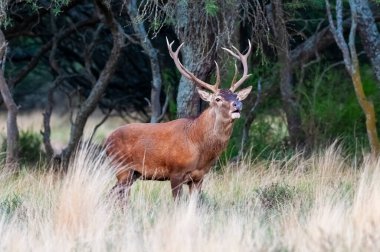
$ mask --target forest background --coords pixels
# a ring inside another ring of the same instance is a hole
[[[3,152],[7,154],[7,163],[14,164],[27,155],[67,163],[82,137],[89,117],[95,122],[86,128],[90,137],[102,124],[115,118],[123,118],[118,123],[167,121],[180,117],[198,115],[204,108],[193,85],[179,74],[168,53],[165,38],[176,41],[175,47],[184,42],[181,53],[184,66],[201,79],[212,82],[214,78],[214,61],[220,62],[223,86],[228,86],[233,76],[234,63],[220,48],[234,45],[244,52],[250,39],[254,52],[249,60],[250,78],[245,84],[254,86],[254,92],[245,104],[242,118],[236,123],[233,136],[225,155],[228,159],[241,157],[244,153],[251,152],[259,158],[280,157],[302,150],[306,152],[338,141],[351,154],[367,150],[375,154],[379,152],[376,118],[379,114],[380,64],[380,35],[378,31],[379,7],[376,1],[336,1],[331,8],[327,1],[261,1],[257,0],[229,1],[208,0],[204,1],[71,1],[65,0],[43,1],[3,1],[0,7],[1,37],[2,92],[1,107],[4,114],[8,113],[8,129],[3,122]],[[17,125],[17,115],[26,116],[40,114],[39,123]],[[52,128],[50,124],[66,115],[67,121],[65,130]],[[57,140],[55,131],[62,131],[64,136]],[[108,132],[103,132],[96,142],[100,142]]]

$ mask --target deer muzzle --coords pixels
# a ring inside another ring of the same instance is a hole
[[[242,103],[239,101],[235,101],[233,102],[232,103],[232,111],[231,115],[232,119],[235,119],[240,118],[240,113],[242,109]]]

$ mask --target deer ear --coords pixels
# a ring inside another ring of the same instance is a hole
[[[212,94],[206,91],[199,89],[201,88],[196,88],[199,95],[201,99],[205,101],[210,102],[212,97]]]
[[[247,97],[251,91],[252,90],[252,86],[250,86],[246,88],[241,90],[237,93],[237,98],[241,101],[247,98]]]

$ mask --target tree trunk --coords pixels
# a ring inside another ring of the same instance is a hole
[[[143,48],[145,53],[149,58],[151,67],[152,77],[151,99],[150,102],[152,113],[150,121],[152,123],[157,123],[161,117],[162,119],[162,112],[163,114],[160,98],[162,82],[161,73],[157,50],[153,46],[151,42],[145,29],[144,24],[142,20],[138,21],[138,10],[136,0],[131,0],[128,6],[128,13],[131,19],[134,30],[136,34],[140,41],[140,43]]]
[[[291,145],[295,148],[300,147],[304,147],[305,141],[305,134],[302,128],[302,122],[299,109],[299,105],[294,92],[293,81],[293,71],[289,48],[288,35],[286,29],[285,19],[283,9],[283,5],[281,0],[272,0],[273,11],[273,15],[272,15],[275,40],[275,45],[278,58],[278,62],[280,66],[280,89],[283,103],[283,107],[286,115],[290,140]]]
[[[81,105],[71,128],[70,137],[68,145],[62,152],[61,156],[64,169],[66,169],[69,163],[70,158],[77,146],[81,137],[82,137],[84,128],[88,118],[95,109],[98,102],[105,90],[112,77],[113,74],[116,69],[117,64],[121,54],[121,51],[124,45],[124,35],[122,29],[114,18],[112,12],[109,8],[109,5],[101,0],[95,0],[95,3],[104,16],[103,22],[110,28],[113,40],[113,46],[109,57],[106,63],[88,97]]]
[[[212,43],[215,38],[215,34],[208,34],[207,41],[202,41],[200,32],[209,32],[207,31],[200,31],[197,27],[199,24],[197,18],[199,16],[189,16],[189,8],[199,8],[201,4],[195,4],[191,7],[189,1],[179,1],[176,5],[176,16],[177,26],[176,33],[181,42],[185,42],[185,43],[181,51],[183,65],[198,78],[207,82],[209,81],[210,75],[214,68],[214,61],[216,58],[216,53],[215,48],[210,49]],[[193,117],[198,115],[201,111],[201,101],[193,83],[181,75],[177,97],[177,117]]]
[[[366,121],[366,125],[367,133],[372,153],[377,156],[380,152],[380,145],[377,132],[376,123],[376,113],[372,101],[368,100],[364,92],[359,69],[359,65],[358,64],[351,76],[355,91],[358,101],[365,115]]]
[[[1,95],[7,109],[7,141],[6,160],[5,167],[9,169],[14,169],[18,167],[18,139],[19,135],[17,123],[17,117],[18,109],[16,104],[14,101],[11,93],[4,76],[4,66],[6,57],[6,53],[7,43],[3,33],[0,29],[0,89]]]
[[[194,117],[200,114],[201,110],[201,101],[197,92],[196,91],[196,85],[183,76],[181,76],[178,89],[177,100],[177,115],[179,118],[186,117]],[[195,55],[197,54],[193,45],[188,45],[184,44],[182,51],[182,55],[183,61],[184,66],[198,78],[206,82],[208,82],[210,78],[210,74],[214,68],[214,65],[209,62],[211,61],[204,61],[197,64],[194,59]]]
[[[370,60],[377,79],[380,88],[380,35],[373,16],[367,0],[355,0],[351,2],[352,8],[355,8],[357,13],[357,18],[359,34],[361,38],[363,46],[367,56]]]
[[[356,50],[355,42],[358,15],[357,14],[357,8],[355,8],[355,0],[350,0],[351,16],[351,26],[348,43],[345,41],[342,24],[343,8],[342,0],[336,0],[336,25],[333,19],[329,1],[325,0],[327,12],[331,31],[337,44],[342,52],[345,65],[347,71],[351,77],[358,102],[362,109],[366,119],[366,128],[372,154],[377,157],[380,152],[380,144],[377,132],[376,123],[376,115],[373,104],[365,95],[361,79],[359,62]]]

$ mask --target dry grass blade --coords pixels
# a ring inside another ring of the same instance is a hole
[[[341,153],[338,147],[333,146],[306,159],[299,155],[286,160],[254,161],[248,156],[241,164],[224,167],[223,173],[212,173],[208,176],[204,193],[190,198],[185,197],[175,204],[171,199],[169,183],[160,182],[137,182],[133,187],[130,201],[123,212],[107,195],[114,182],[113,168],[102,155],[94,155],[91,147],[87,146],[77,153],[66,175],[58,175],[51,172],[26,172],[16,177],[11,174],[0,173],[0,242],[2,249],[9,251],[23,251],[27,250],[42,251],[70,251],[74,250],[107,251],[241,251],[263,250],[322,251],[330,250],[347,251],[376,251],[380,249],[380,214],[380,161],[367,157],[358,167],[354,167]]]

